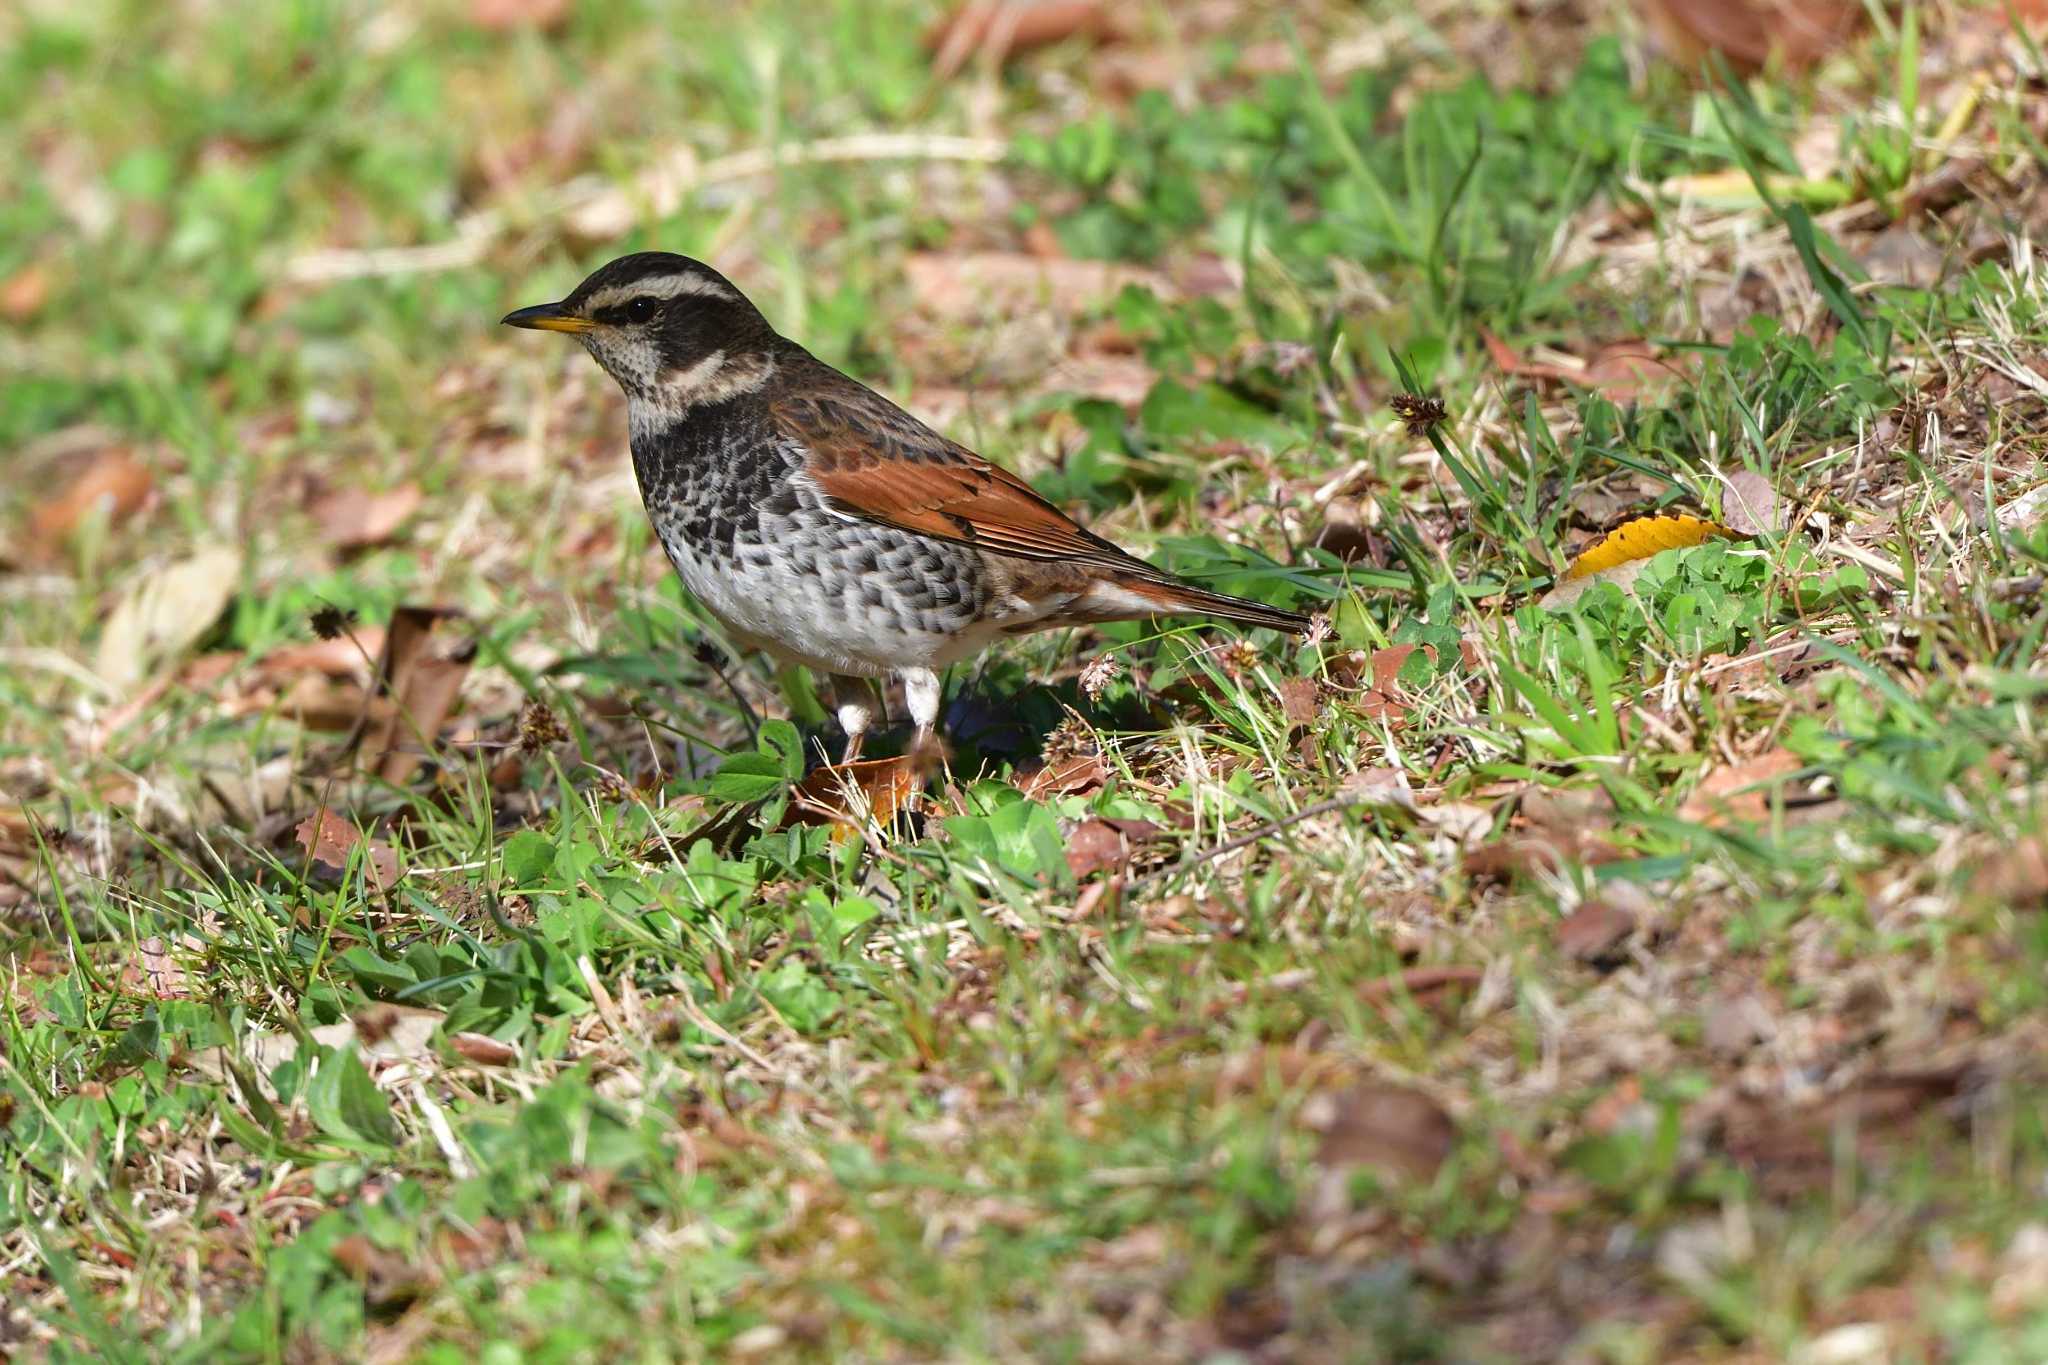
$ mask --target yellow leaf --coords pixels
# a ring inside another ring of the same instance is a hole
[[[1641,517],[1622,524],[1579,555],[1562,576],[1565,581],[1575,580],[1637,560],[1651,557],[1665,550],[1700,545],[1713,538],[1733,538],[1736,533],[1717,523],[1689,515],[1678,514]]]

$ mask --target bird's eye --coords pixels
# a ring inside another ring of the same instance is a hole
[[[625,305],[625,314],[629,321],[638,324],[650,321],[658,310],[658,301],[651,297],[642,296],[631,300]]]

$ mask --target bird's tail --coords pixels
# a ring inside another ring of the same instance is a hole
[[[1247,626],[1262,627],[1300,635],[1308,632],[1311,620],[1305,615],[1246,599],[1209,591],[1180,581],[1126,580],[1116,587],[1142,605],[1130,615],[1203,615]]]

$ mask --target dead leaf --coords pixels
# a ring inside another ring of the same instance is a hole
[[[933,71],[940,80],[952,77],[976,54],[986,54],[991,61],[1000,62],[1030,51],[1078,37],[1096,43],[1114,40],[1121,35],[1108,7],[1099,0],[966,0],[928,28],[921,39],[926,50],[933,53]]]
[[[1417,807],[1417,818],[1460,846],[1469,848],[1487,835],[1493,824],[1493,810],[1487,806],[1472,802],[1452,801]]]
[[[1785,749],[1777,749],[1760,756],[1712,771],[1694,790],[1680,809],[1680,819],[1716,827],[1732,821],[1756,823],[1768,818],[1768,790],[1750,790],[1768,786],[1803,767],[1803,761]]]
[[[223,547],[209,547],[164,569],[139,576],[116,602],[103,629],[94,670],[117,691],[128,692],[160,664],[180,654],[212,628],[234,594],[241,562],[238,552]]]
[[[1432,1181],[1456,1142],[1456,1127],[1448,1114],[1434,1100],[1417,1090],[1374,1080],[1362,1080],[1338,1091],[1314,1096],[1303,1105],[1302,1122],[1321,1135],[1316,1160],[1326,1166],[1370,1166],[1393,1178],[1422,1183]]]
[[[126,448],[115,447],[101,450],[63,491],[36,506],[30,517],[30,535],[37,557],[46,558],[95,511],[104,516],[107,526],[118,524],[142,505],[154,485],[150,473]]]
[[[314,1046],[329,1049],[354,1044],[365,1061],[419,1060],[432,1055],[431,1043],[445,1015],[440,1010],[385,1003],[360,1012],[354,1017],[306,1031]],[[184,1067],[220,1081],[228,1077],[230,1063],[246,1058],[266,1086],[268,1074],[283,1062],[296,1056],[301,1042],[297,1034],[282,1030],[256,1034],[243,1041],[239,1048],[211,1047],[178,1056],[177,1062]]]
[[[1356,805],[1414,811],[1417,803],[1406,773],[1402,770],[1385,767],[1372,767],[1347,775],[1339,785],[1338,796]]]
[[[1446,965],[1409,968],[1397,973],[1368,981],[1359,989],[1360,1000],[1391,1015],[1397,1002],[1403,999],[1447,1017],[1456,1008],[1453,993],[1475,989],[1484,978],[1484,970],[1476,966]]]
[[[1012,782],[1028,799],[1039,800],[1054,796],[1092,792],[1107,784],[1111,773],[1098,753],[1091,752],[1070,756],[1013,777]]]
[[[868,819],[885,828],[899,812],[910,807],[923,787],[919,765],[912,757],[902,756],[819,767],[805,776],[795,789],[783,822],[809,825],[834,824],[856,837]]]
[[[449,1038],[449,1044],[453,1051],[467,1060],[484,1066],[507,1066],[518,1060],[518,1050],[510,1045],[486,1035],[466,1031],[456,1033]]]
[[[905,274],[918,307],[931,314],[954,322],[1012,318],[1036,311],[1048,311],[1066,318],[1115,297],[1127,284],[1137,284],[1166,296],[1174,292],[1163,276],[1145,268],[1104,261],[1044,257],[1022,252],[985,251],[960,253],[926,252],[911,254],[904,263]]]
[[[1129,863],[1137,845],[1164,837],[1166,831],[1151,821],[1095,817],[1081,822],[1068,834],[1065,855],[1071,874],[1077,879],[1084,879],[1097,871],[1122,868]]]
[[[521,28],[552,29],[565,22],[571,7],[571,0],[470,0],[470,19],[475,26],[486,31],[503,32]]]
[[[1726,477],[1722,501],[1723,517],[1729,529],[1741,535],[1782,532],[1785,528],[1785,515],[1774,488],[1768,478],[1754,471],[1742,470]]]
[[[50,291],[50,275],[46,267],[39,263],[30,263],[0,283],[0,316],[17,325],[29,322],[42,310],[48,299]]]
[[[295,827],[296,840],[313,861],[337,871],[346,870],[352,851],[363,841],[355,826],[330,808],[322,807]],[[388,890],[397,883],[399,872],[397,851],[384,840],[370,840],[364,848],[366,875],[379,890]]]
[[[1592,900],[1584,903],[1558,923],[1554,932],[1558,947],[1574,959],[1591,964],[1602,964],[1620,960],[1620,950],[1635,929],[1635,917],[1626,910],[1600,900]]]
[[[1575,578],[1562,578],[1537,601],[1544,611],[1561,612],[1569,609],[1582,597],[1603,583],[1613,583],[1625,594],[1631,592],[1633,582],[1649,564],[1649,557],[1629,561]]]
[[[369,708],[349,745],[361,744],[365,766],[392,785],[402,785],[419,766],[454,706],[476,650],[474,641],[467,638],[434,640],[439,624],[463,615],[450,608],[402,606],[393,613],[375,673],[373,695],[390,700],[389,708]]]
[[[34,848],[36,841],[36,828],[45,823],[20,804],[0,805],[0,853],[25,854]],[[45,825],[44,834],[45,839],[54,837]]]
[[[1567,864],[1595,866],[1616,860],[1622,855],[1598,829],[1542,828],[1467,850],[1461,864],[1466,875],[1478,882],[1506,882],[1519,875],[1554,875]]]
[[[313,503],[309,510],[326,541],[337,548],[346,550],[371,547],[388,541],[424,502],[424,494],[417,483],[408,482],[383,493],[370,493],[361,489],[344,489],[324,495]]]
[[[1611,342],[1598,348],[1584,361],[1544,362],[1529,360],[1483,327],[1479,334],[1496,366],[1509,376],[1562,382],[1597,391],[1617,402],[1627,402],[1658,383],[1684,377],[1685,367],[1681,359],[1660,357],[1648,342],[1636,341]]]
[[[368,678],[373,672],[385,640],[385,629],[378,626],[363,626],[330,639],[284,645],[263,656],[256,664],[257,671],[268,680],[283,681],[295,679],[306,673],[314,673],[333,678]]]
[[[121,984],[128,990],[157,1000],[191,999],[186,973],[171,955],[169,945],[161,935],[153,935],[137,943],[134,958],[122,969]]]
[[[362,838],[354,825],[332,810],[323,806],[296,826],[295,838],[313,861],[338,871],[346,867],[351,853]]]
[[[1638,0],[1638,8],[1668,55],[1679,66],[1697,70],[1708,53],[1719,52],[1740,70],[1753,71],[1766,66],[1774,55],[1791,67],[1805,67],[1840,49],[1857,33],[1865,19],[1864,6],[1851,0]]]
[[[1284,718],[1290,727],[1312,725],[1320,712],[1320,690],[1316,679],[1304,677],[1282,679],[1277,685]]]
[[[2048,484],[2043,484],[2001,504],[1995,514],[1997,523],[2003,531],[2029,531],[2048,515]]]

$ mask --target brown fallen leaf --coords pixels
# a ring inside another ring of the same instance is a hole
[[[1137,845],[1164,837],[1165,831],[1157,824],[1144,820],[1095,817],[1081,822],[1068,834],[1065,855],[1071,873],[1080,880],[1100,870],[1121,868],[1129,863]]]
[[[886,828],[899,812],[911,807],[922,787],[920,764],[907,755],[819,767],[806,775],[794,790],[783,824],[838,825],[846,835],[857,836],[868,818]]]
[[[1466,851],[1461,863],[1467,876],[1478,882],[1506,882],[1518,875],[1552,875],[1568,863],[1592,867],[1614,861],[1623,855],[1597,830],[1545,829],[1504,838]]]
[[[1791,67],[1806,67],[1845,46],[1863,25],[1867,11],[1854,0],[1637,0],[1637,7],[1668,56],[1678,65],[1696,69],[1708,53],[1719,52],[1740,70],[1755,71],[1767,65],[1774,55]]]
[[[1601,900],[1588,900],[1557,924],[1554,933],[1559,948],[1574,959],[1591,964],[1604,964],[1620,960],[1622,948],[1635,928],[1635,917],[1626,910]]]
[[[451,1049],[466,1060],[485,1066],[507,1066],[518,1059],[517,1049],[501,1041],[482,1034],[464,1031],[455,1033],[448,1039]]]
[[[346,870],[351,852],[363,841],[355,826],[331,809],[323,806],[295,827],[296,840],[312,860],[337,871]],[[396,850],[384,840],[370,840],[365,847],[365,868],[371,882],[380,889],[388,889],[397,883],[399,870]]]
[[[285,681],[310,673],[336,678],[368,678],[374,671],[377,659],[383,648],[386,631],[380,626],[361,626],[330,639],[284,645],[263,656],[256,664],[257,671],[268,680]]]
[[[1404,770],[1387,767],[1370,767],[1347,775],[1340,783],[1338,794],[1347,801],[1358,805],[1375,808],[1414,811],[1417,807],[1414,791]]]
[[[327,543],[344,550],[368,548],[388,541],[424,502],[424,494],[417,483],[409,482],[380,494],[354,488],[338,490],[318,498],[309,509]]]
[[[1303,1105],[1303,1124],[1322,1134],[1316,1158],[1324,1166],[1369,1166],[1395,1178],[1424,1184],[1433,1179],[1453,1148],[1457,1133],[1451,1117],[1430,1097],[1412,1088],[1366,1079],[1332,1093],[1314,1096]]]
[[[30,515],[30,537],[35,557],[46,558],[92,514],[101,513],[109,526],[117,524],[142,506],[153,487],[151,472],[124,446],[102,450],[63,490],[35,507]]]
[[[128,991],[157,1000],[191,999],[186,973],[172,956],[166,940],[161,935],[153,935],[137,943],[134,958],[122,968],[121,984]]]
[[[354,825],[329,808],[323,806],[299,824],[295,831],[296,840],[312,860],[336,870],[345,869],[351,852],[362,839]]]
[[[1359,998],[1391,1020],[1399,1018],[1399,1004],[1405,999],[1447,1020],[1457,1009],[1459,995],[1477,988],[1484,977],[1484,970],[1476,966],[1444,965],[1415,967],[1368,981],[1359,990]]]
[[[1603,344],[1589,358],[1577,364],[1550,363],[1528,360],[1485,328],[1479,333],[1495,364],[1508,376],[1557,381],[1595,390],[1617,402],[1629,401],[1657,382],[1682,376],[1684,368],[1679,359],[1660,357],[1648,342],[1628,341]]]
[[[54,832],[49,830],[45,822],[26,808],[18,804],[0,805],[0,853],[26,854],[34,848],[37,836],[36,831],[41,825],[44,839],[54,838]]]
[[[926,50],[932,53],[934,74],[941,80],[952,77],[976,54],[983,53],[996,62],[1077,37],[1097,43],[1115,40],[1121,34],[1108,6],[1100,0],[965,0],[928,28],[921,39]]]
[[[1320,690],[1316,679],[1309,677],[1284,678],[1278,684],[1283,716],[1290,727],[1312,725],[1320,711]]]
[[[370,698],[360,686],[312,673],[302,674],[275,694],[266,689],[250,695],[245,701],[230,708],[230,714],[240,714],[244,705],[251,711],[264,711],[274,705],[278,713],[291,719],[311,732],[338,734],[351,734],[367,714],[381,716],[389,712],[389,703],[380,698]]]
[[[1091,752],[1071,756],[1013,776],[1012,782],[1028,799],[1039,800],[1060,795],[1083,794],[1097,790],[1106,785],[1110,777],[1110,771],[1099,754]]]
[[[1679,810],[1680,819],[1716,827],[1734,821],[1757,823],[1769,817],[1769,787],[1803,766],[1803,761],[1785,749],[1775,749],[1761,756],[1714,770],[1697,786]]]
[[[475,642],[467,637],[435,639],[440,624],[463,616],[456,609],[402,605],[392,615],[374,677],[372,697],[389,701],[389,707],[369,706],[346,748],[361,746],[364,767],[392,785],[402,785],[422,762],[456,702],[475,653]]]

